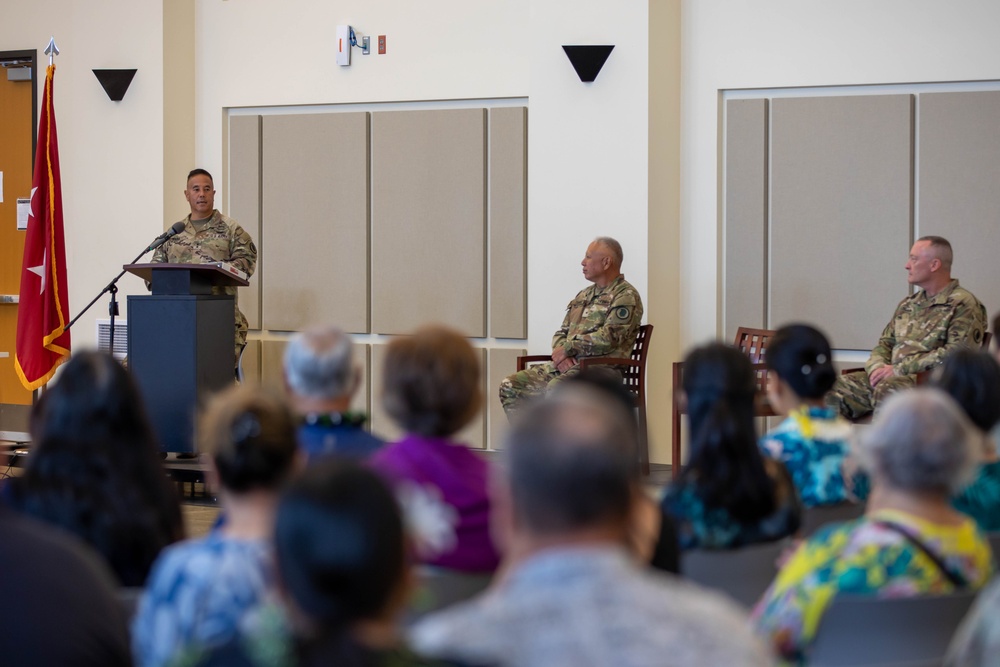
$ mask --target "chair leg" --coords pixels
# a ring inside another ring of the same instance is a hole
[[[640,406],[638,409],[639,452],[638,453],[642,476],[650,476],[649,450],[647,423],[645,406]]]
[[[680,412],[675,406],[673,410],[672,429],[672,448],[671,473],[673,479],[677,479],[680,475],[681,467],[681,418]]]

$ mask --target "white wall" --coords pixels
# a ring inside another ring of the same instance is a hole
[[[1000,47],[995,28],[1000,22],[1000,4],[992,0],[966,0],[944,3],[933,0],[844,0],[837,2],[790,0],[758,0],[750,3],[727,0],[684,0],[682,14],[681,235],[681,339],[687,346],[716,336],[721,306],[718,296],[719,168],[719,107],[721,90],[736,89],[1000,79]],[[887,261],[902,262],[907,248],[888,248]]]
[[[57,57],[54,90],[62,179],[70,311],[75,315],[162,229],[162,132],[163,126],[161,1],[105,0],[95,3],[66,0],[35,0],[5,3],[0,24],[0,50],[37,49],[40,62],[38,99],[41,103],[45,58],[42,52],[52,35],[63,53]],[[111,102],[91,70],[103,68],[136,68],[138,72],[122,102]],[[95,318],[107,318],[107,295],[73,327],[73,346],[75,350],[96,346]],[[146,293],[143,283],[128,275],[119,282],[123,316],[126,294]]]

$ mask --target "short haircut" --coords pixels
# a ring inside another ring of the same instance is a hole
[[[233,492],[241,493],[257,489],[277,489],[291,474],[296,451],[296,429],[294,420],[288,408],[281,399],[259,388],[244,386],[235,386],[212,397],[200,422],[198,432],[199,448],[210,453],[217,469],[222,486]]]
[[[197,168],[190,171],[186,179],[186,183],[190,181],[191,178],[195,176],[202,175],[207,176],[212,182],[214,189],[214,180],[211,174],[206,170],[201,168]]]
[[[418,329],[414,334],[395,339],[388,346],[384,364],[383,387],[383,403],[390,416],[408,432],[429,437],[446,437],[454,434],[471,421],[482,404],[481,375],[479,356],[463,335],[440,325]]]
[[[284,370],[287,383],[294,394],[312,399],[331,400],[347,396],[354,388],[353,348],[350,338],[340,329],[334,326],[325,325],[311,327],[291,337],[284,351]]]
[[[563,392],[536,403],[522,413],[506,438],[507,465],[503,469],[510,491],[515,514],[527,530],[534,535],[558,535],[592,527],[625,523],[630,512],[637,471],[629,426],[621,420],[622,411],[605,397],[588,396],[583,392]]]
[[[923,241],[928,242],[932,248],[936,256],[945,268],[951,268],[953,260],[953,250],[949,241],[941,236],[931,235],[927,235],[917,239],[918,242]]]
[[[919,388],[897,392],[886,400],[871,427],[860,438],[859,455],[866,468],[877,475],[878,479],[894,488],[906,491],[948,493],[957,491],[969,480],[980,455],[980,439],[972,425],[953,399],[939,389]]]
[[[615,260],[617,266],[621,266],[623,262],[623,251],[619,242],[613,238],[605,236],[600,236],[594,239],[594,242],[606,246],[611,253],[612,258]]]
[[[935,369],[932,375],[931,384],[951,396],[974,424],[985,433],[989,433],[1000,420],[1000,364],[991,354],[982,351],[959,348],[948,355],[942,364]]]
[[[821,399],[833,386],[836,380],[836,374],[832,362],[832,350],[826,337],[816,328],[803,324],[792,324],[780,328],[770,340],[767,348],[766,361],[767,368],[788,384],[800,398],[811,399]]]

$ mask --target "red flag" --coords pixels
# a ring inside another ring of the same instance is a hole
[[[32,391],[50,380],[58,366],[69,358],[70,351],[70,332],[64,330],[69,312],[68,303],[60,179],[56,127],[53,105],[53,84],[55,65],[48,65],[39,125],[29,212],[22,267],[16,340],[15,369],[24,387]]]

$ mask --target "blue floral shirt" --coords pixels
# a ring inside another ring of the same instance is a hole
[[[852,489],[848,491],[844,475],[844,464],[850,452],[851,425],[833,409],[824,407],[810,407],[794,412],[760,440],[760,447],[763,454],[784,464],[790,474],[804,507],[834,504],[867,497],[868,488],[867,478],[862,472],[852,474]]]
[[[238,540],[225,537],[216,532],[202,539],[181,542],[163,551],[153,567],[132,626],[133,652],[136,666],[157,667],[168,664],[185,649],[196,646],[215,646],[235,637],[243,618],[273,598],[274,582],[272,548],[267,540]]]
[[[973,518],[982,530],[988,532],[1000,531],[1000,461],[984,463],[979,467],[975,479],[952,499],[952,505],[959,511]]]

